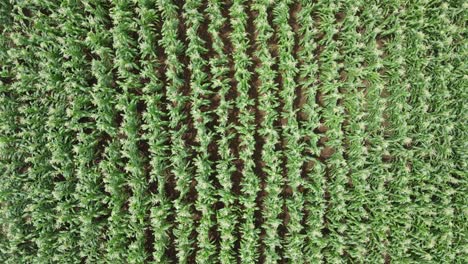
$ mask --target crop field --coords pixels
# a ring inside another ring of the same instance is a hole
[[[467,38],[468,2],[460,0],[226,0],[0,0],[0,228],[0,264],[42,263],[295,263],[383,263],[468,263],[468,43]]]

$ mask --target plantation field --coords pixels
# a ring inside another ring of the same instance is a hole
[[[1,0],[0,9],[0,263],[205,263],[468,263],[467,107],[468,103],[467,2],[459,0],[314,0],[250,0]]]

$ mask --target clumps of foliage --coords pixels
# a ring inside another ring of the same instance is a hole
[[[467,62],[466,21],[468,5],[461,1],[261,0],[203,1],[133,0],[4,1],[0,3],[0,226],[0,263],[439,263],[466,263],[467,216],[466,143]]]

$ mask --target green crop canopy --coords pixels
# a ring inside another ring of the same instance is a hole
[[[342,263],[397,264],[468,264],[468,107],[468,2],[459,0],[53,0],[0,0],[0,264],[138,264],[195,263],[338,264]]]

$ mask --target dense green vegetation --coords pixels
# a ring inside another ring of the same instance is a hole
[[[467,25],[468,4],[459,0],[444,1],[286,0],[186,0],[3,0],[0,9],[0,263],[452,263],[468,263],[467,107],[468,101]]]

